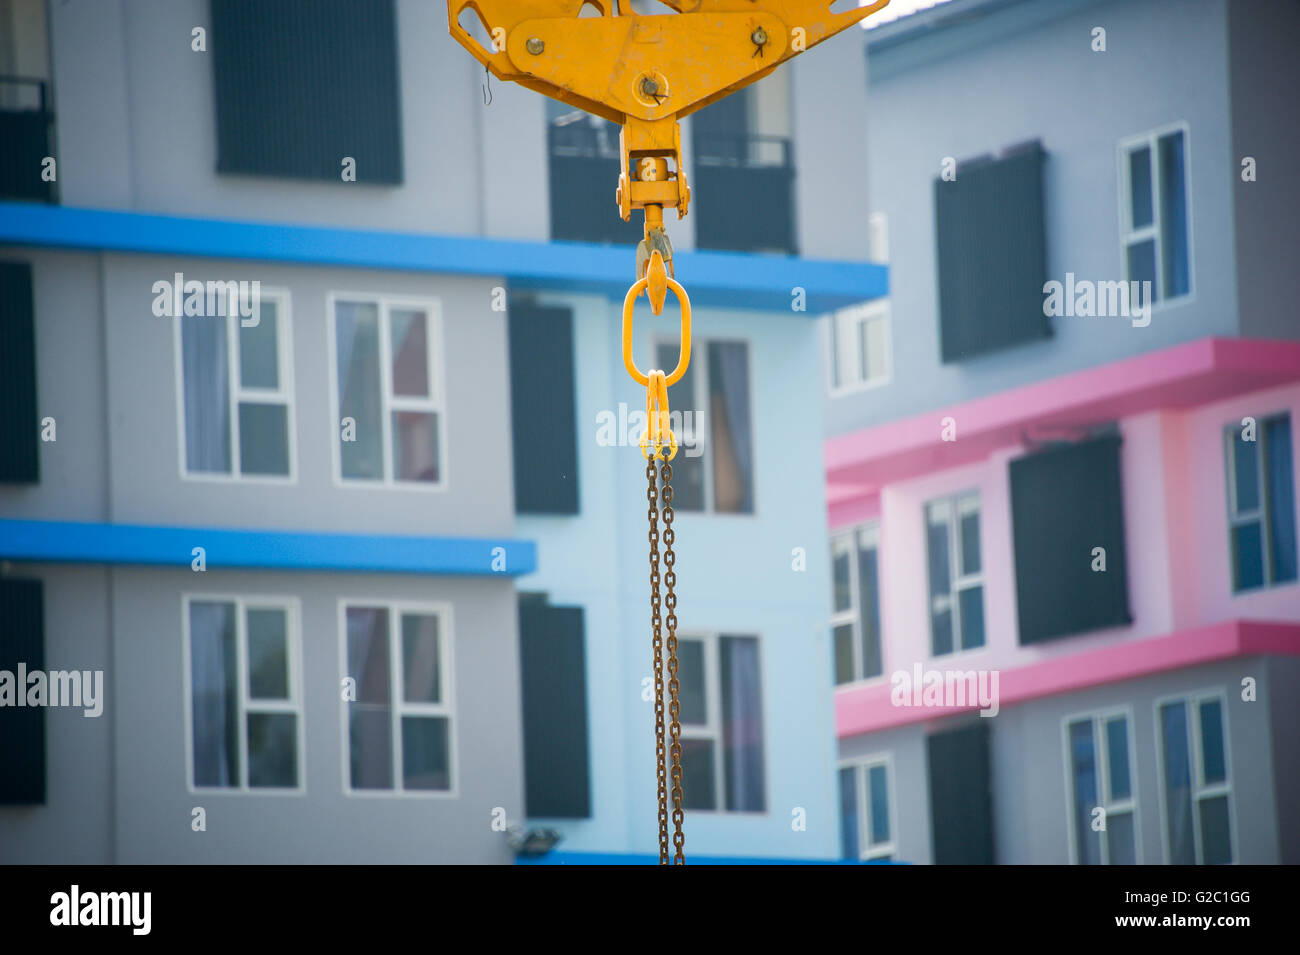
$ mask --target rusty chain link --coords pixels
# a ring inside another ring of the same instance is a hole
[[[647,459],[646,475],[649,483],[647,488],[649,530],[648,535],[649,549],[653,646],[655,724],[658,801],[659,864],[665,865],[669,863],[667,794],[666,787],[664,697],[660,595],[658,508],[658,496],[654,458]]]
[[[682,786],[680,704],[679,700],[677,620],[675,612],[677,602],[675,591],[675,554],[673,548],[675,533],[672,526],[674,519],[672,479],[672,466],[666,460],[661,466],[663,519],[665,524],[663,535],[665,572],[664,577],[666,618],[669,680],[670,746],[672,784],[674,865],[685,864],[683,823],[684,819]]]

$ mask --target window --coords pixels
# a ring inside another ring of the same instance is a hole
[[[356,183],[401,183],[403,162],[395,0],[315,0],[307,5],[229,0],[212,0],[209,45],[213,68],[216,106],[217,170],[222,173],[302,178],[343,183],[344,159],[353,158]]]
[[[347,603],[343,604],[345,671],[353,696],[346,704],[348,782],[350,791],[453,792],[454,750],[450,610],[443,607]]]
[[[882,672],[882,646],[880,625],[879,572],[879,524],[874,522],[855,530],[837,535],[832,539],[833,613],[831,620],[834,644],[834,678],[837,685],[880,676]]]
[[[28,693],[28,687],[13,677],[24,664],[29,673],[44,670],[46,660],[43,579],[21,579],[7,573],[0,577],[0,621],[4,621],[4,635],[0,642],[0,672],[6,672],[10,684],[4,706],[0,708],[0,765],[5,769],[0,775],[0,807],[20,805],[45,805],[47,797],[46,707],[41,706],[12,706],[14,692],[22,697]]]
[[[843,859],[870,860],[892,860],[895,853],[892,819],[891,776],[889,756],[883,755],[869,758],[863,761],[841,765],[838,776],[841,816],[841,851]]]
[[[1129,139],[1120,144],[1121,222],[1122,248],[1126,280],[1132,282],[1151,282],[1151,303],[1174,299],[1191,293],[1187,153],[1188,130],[1185,124]]]
[[[829,317],[831,349],[832,395],[839,395],[888,383],[891,374],[889,334],[890,311],[888,301],[878,301],[843,309]]]
[[[681,444],[700,442],[705,453],[692,453],[692,448],[683,446],[673,462],[674,504],[677,510],[713,511],[719,513],[754,513],[754,489],[749,356],[746,342],[696,342],[687,372],[669,392],[671,409],[682,412]],[[677,364],[678,343],[660,343],[656,350],[656,366],[670,372]]]
[[[1157,703],[1157,731],[1160,735],[1161,773],[1164,815],[1166,862],[1173,864],[1228,864],[1234,861],[1231,815],[1231,785],[1226,726],[1226,697],[1221,690]]]
[[[387,485],[445,488],[446,478],[440,314],[437,303],[337,295],[331,297],[331,339],[334,347],[337,474],[343,482],[380,482]]]
[[[970,493],[931,502],[926,506],[926,518],[932,654],[937,656],[981,647],[985,644],[978,494]]]
[[[1078,864],[1137,864],[1138,842],[1136,832],[1136,793],[1133,773],[1134,757],[1130,730],[1131,720],[1126,711],[1069,719],[1063,723],[1064,740],[1071,783],[1068,797],[1070,813],[1072,861]]]
[[[217,597],[205,595],[184,597],[185,644],[189,677],[190,775],[193,788],[302,791],[303,737],[296,605],[282,598],[248,597]]]
[[[1285,413],[1260,420],[1249,431],[1243,426],[1231,425],[1225,431],[1225,455],[1227,467],[1228,515],[1234,593],[1297,580],[1296,520],[1290,414]]]
[[[756,637],[719,635],[703,637],[681,637],[679,643],[680,710],[684,807],[691,810],[723,810],[737,812],[762,812],[766,810],[763,729],[759,644]]]
[[[177,363],[181,394],[183,442],[181,468],[184,477],[294,479],[294,425],[289,302],[287,295],[271,295],[262,289],[256,324],[247,324],[224,294],[213,299],[212,315],[175,317]]]
[[[0,407],[6,410],[0,418],[0,483],[36,483],[40,477],[40,417],[38,411],[37,364],[35,329],[35,310],[32,269],[29,263],[17,261],[0,261]]]

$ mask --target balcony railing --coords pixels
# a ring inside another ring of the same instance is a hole
[[[696,217],[696,244],[699,248],[754,252],[796,253],[793,207],[793,186],[794,170],[791,141],[785,137],[748,134],[698,133],[693,137],[694,151],[693,213]]]
[[[634,245],[642,238],[642,227],[638,216],[625,223],[619,216],[614,197],[620,171],[618,127],[608,122],[592,123],[584,114],[575,113],[552,122],[547,129],[550,167],[551,236],[555,239]]]
[[[40,79],[15,76],[0,76],[0,151],[0,199],[16,199],[55,202],[55,182],[43,179],[44,159],[51,155],[50,140],[53,116],[48,106],[46,81]]]

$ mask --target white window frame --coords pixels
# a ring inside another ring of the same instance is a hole
[[[1257,464],[1257,494],[1259,503],[1256,508],[1246,511],[1237,510],[1237,493],[1235,459],[1235,440],[1241,429],[1240,423],[1225,425],[1224,430],[1224,454],[1226,475],[1229,572],[1229,585],[1233,596],[1242,595],[1275,587],[1294,585],[1296,581],[1275,581],[1272,555],[1271,503],[1268,496],[1267,473],[1269,450],[1265,445],[1266,433],[1262,425],[1276,418],[1290,418],[1290,408],[1285,408],[1262,416],[1254,416],[1256,428],[1255,452]],[[1263,580],[1260,587],[1238,588],[1236,584],[1236,571],[1232,534],[1237,527],[1259,522],[1261,530]],[[1294,456],[1295,440],[1291,441]]]
[[[703,643],[704,683],[706,702],[706,724],[702,726],[681,722],[681,738],[713,741],[714,764],[713,769],[716,804],[713,809],[689,809],[691,815],[703,813],[730,816],[762,817],[768,815],[771,809],[768,761],[767,676],[762,653],[762,637],[754,632],[725,631],[678,633],[679,642],[690,640]],[[725,766],[722,735],[720,659],[719,639],[723,635],[756,639],[759,651],[760,698],[762,702],[763,749],[764,769],[763,787],[764,811],[726,809]],[[665,752],[665,767],[671,784],[671,753]],[[664,658],[664,684],[668,682],[667,655],[665,651]]]
[[[702,457],[703,506],[699,510],[679,507],[676,515],[693,514],[730,518],[751,519],[759,517],[759,496],[758,419],[756,414],[754,345],[751,340],[738,338],[694,338],[692,342],[691,369],[696,392],[686,404],[695,410],[694,424],[697,430],[696,436],[704,450]],[[751,445],[751,510],[747,512],[716,511],[714,480],[714,461],[712,445],[713,416],[709,401],[709,388],[707,348],[712,343],[744,345],[746,350],[748,379],[747,400],[750,415]],[[679,339],[655,337],[650,340],[655,355],[661,345],[679,347]],[[700,435],[698,430],[702,419],[707,433]],[[670,391],[670,408],[675,393]],[[686,454],[682,448],[678,454]]]
[[[854,773],[855,796],[858,819],[859,850],[858,861],[869,861],[885,858],[897,859],[897,804],[892,754],[888,752],[870,754],[865,757],[838,761],[838,770],[852,769]],[[869,771],[877,766],[885,769],[887,808],[889,815],[889,838],[887,842],[873,845],[871,841],[871,803],[869,791]]]
[[[276,307],[277,329],[278,389],[244,388],[240,379],[240,316],[237,308],[234,315],[203,317],[199,321],[224,321],[226,325],[227,385],[231,441],[230,456],[231,470],[227,473],[207,471],[189,471],[187,460],[188,435],[186,430],[184,364],[182,334],[183,316],[173,317],[174,366],[175,370],[179,472],[182,480],[230,483],[264,483],[294,486],[297,482],[296,408],[293,369],[291,297],[287,289],[261,287],[260,302],[273,301]],[[287,448],[289,471],[288,475],[242,474],[238,408],[241,402],[282,405],[286,408]],[[221,309],[229,312],[222,295]]]
[[[227,593],[184,592],[181,596],[182,618],[184,709],[187,791],[192,794],[231,793],[261,795],[302,795],[306,793],[305,735],[302,686],[301,608],[297,597],[273,595],[239,595]],[[239,712],[238,726],[241,778],[237,786],[196,786],[193,732],[193,664],[190,608],[193,603],[226,603],[235,605],[236,631],[236,663],[239,675],[237,701]],[[250,699],[246,612],[251,609],[283,610],[286,614],[289,697],[287,701]],[[247,716],[251,713],[277,713],[294,715],[296,719],[296,771],[298,783],[296,787],[253,787],[248,784],[249,766]]]
[[[1073,771],[1073,755],[1070,743],[1070,725],[1081,722],[1090,722],[1091,728],[1098,797],[1096,805],[1088,808],[1090,814],[1093,809],[1100,807],[1104,812],[1103,818],[1108,822],[1112,813],[1130,813],[1133,821],[1135,864],[1142,865],[1142,844],[1139,808],[1134,716],[1130,706],[1099,710],[1065,716],[1061,721],[1062,748],[1066,786],[1067,834],[1070,864],[1079,865],[1079,848],[1076,841],[1075,824],[1077,809]],[[1111,772],[1109,744],[1105,734],[1106,723],[1116,718],[1123,718],[1126,723],[1126,743],[1130,782],[1130,796],[1125,799],[1110,799]],[[1107,838],[1100,838],[1101,864],[1109,866],[1109,846]]]
[[[371,292],[330,291],[327,295],[327,326],[332,435],[333,479],[336,487],[351,488],[411,490],[438,492],[447,490],[450,484],[450,463],[448,457],[448,422],[441,299],[434,297],[395,296]],[[337,307],[340,302],[376,305],[379,329],[382,448],[382,479],[344,478],[342,470],[341,400],[337,347]],[[393,395],[392,373],[391,312],[395,309],[423,310],[428,322],[427,372],[431,394],[425,398]],[[396,479],[394,474],[392,414],[401,410],[437,414],[439,479],[433,482]]]
[[[1196,287],[1194,258],[1190,127],[1186,121],[1179,121],[1122,139],[1117,144],[1119,203],[1120,267],[1127,287],[1132,280],[1128,263],[1128,249],[1135,244],[1153,238],[1156,272],[1156,286],[1150,306],[1153,312],[1167,306],[1188,303],[1194,300]],[[1160,184],[1158,164],[1158,143],[1160,138],[1176,132],[1182,132],[1184,145],[1184,202],[1187,213],[1186,233],[1188,264],[1188,290],[1175,297],[1167,296],[1164,285],[1161,226],[1163,213],[1160,202]],[[1132,152],[1148,146],[1152,176],[1152,223],[1140,228],[1132,228],[1132,187],[1129,157]]]
[[[388,614],[390,705],[393,788],[353,788],[351,778],[350,711],[351,701],[343,700],[341,705],[342,781],[344,795],[362,798],[459,798],[460,773],[455,696],[455,662],[453,612],[451,604],[446,602],[416,602],[387,598],[341,597],[338,602],[338,620],[341,681],[349,678],[347,652],[347,612],[349,608],[386,610]],[[406,789],[404,785],[401,720],[403,716],[441,717],[448,719],[448,759],[451,785],[447,790]],[[439,617],[439,651],[440,703],[408,702],[402,699],[401,618],[403,614]]]
[[[837,690],[860,684],[882,681],[887,671],[885,642],[883,638],[883,617],[881,623],[881,673],[869,676],[863,674],[861,618],[861,594],[859,590],[859,553],[863,536],[871,538],[877,554],[877,571],[879,576],[881,545],[881,524],[878,518],[837,531],[831,539],[832,579],[831,652],[833,668],[835,660],[835,630],[842,626],[852,625],[853,661],[853,678],[846,682],[834,684]],[[847,547],[849,562],[849,609],[836,611],[834,607],[834,562],[837,547]],[[879,579],[876,592],[880,592]]]
[[[1191,738],[1189,745],[1193,840],[1196,865],[1205,865],[1200,822],[1200,804],[1203,799],[1226,796],[1228,801],[1228,821],[1232,852],[1232,866],[1240,863],[1240,857],[1233,780],[1232,754],[1227,691],[1224,686],[1161,697],[1153,703],[1153,727],[1155,738],[1159,792],[1162,850],[1163,863],[1171,865],[1171,849],[1168,836],[1168,798],[1165,767],[1163,727],[1160,716],[1161,708],[1167,704],[1181,702],[1186,706],[1189,715],[1187,725]],[[1203,702],[1217,699],[1221,706],[1225,778],[1222,783],[1204,784],[1204,758],[1200,706]]]
[[[891,384],[893,373],[892,350],[892,315],[889,298],[880,298],[838,310],[827,317],[827,333],[829,357],[829,384],[831,397],[839,397],[876,389]],[[866,376],[866,370],[861,367],[862,347],[865,325],[878,322],[882,326],[883,358],[883,373],[873,379]],[[850,363],[846,357],[843,363],[856,364],[857,370],[851,379],[836,381],[842,375],[840,345],[850,338],[857,344],[854,354],[856,361]]]
[[[985,536],[981,493],[977,488],[939,496],[925,501],[922,506],[922,516],[927,569],[926,585],[927,597],[927,645],[931,659],[949,658],[986,651],[989,645],[985,575],[984,570],[986,563],[983,551]],[[929,594],[929,531],[931,506],[947,503],[951,510],[948,532],[949,589],[948,598],[951,610],[953,649],[946,654],[935,654],[933,643],[933,614],[940,605]],[[981,610],[984,620],[984,641],[980,646],[965,648],[961,646],[963,630],[958,592],[977,586],[982,589]],[[960,559],[960,518],[963,506],[968,505],[972,500],[980,523],[980,572],[965,574]]]

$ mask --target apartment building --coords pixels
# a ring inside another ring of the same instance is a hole
[[[509,829],[558,828],[572,860],[646,855],[655,847],[652,712],[642,692],[650,671],[644,470],[630,416],[644,399],[621,371],[617,330],[635,259],[615,213],[607,129],[484,76],[447,34],[445,8],[415,0],[314,3],[290,17],[281,6],[223,0],[2,1],[0,263],[4,415],[0,431],[0,671],[102,674],[101,716],[53,705],[1,708],[0,859],[65,862],[512,862]],[[829,646],[823,633],[825,493],[820,466],[820,314],[885,294],[885,268],[867,262],[865,176],[840,177],[840,156],[866,157],[865,129],[813,108],[828,81],[845,85],[848,114],[865,112],[864,36],[855,30],[685,129],[696,197],[689,218],[671,225],[677,273],[695,303],[696,361],[673,397],[693,427],[676,467],[681,651],[694,707],[686,715],[689,851],[712,856],[834,858],[837,846]],[[675,318],[637,310],[636,350],[644,364],[675,347]]]
[[[1300,793],[1296,694],[1300,668],[1295,450],[1300,422],[1300,337],[1294,257],[1300,196],[1286,170],[1297,144],[1282,90],[1293,87],[1297,9],[1285,3],[956,0],[869,31],[871,198],[887,224],[892,281],[888,301],[837,312],[826,324],[826,473],[833,570],[832,627],[843,856],[943,863],[1289,863],[1300,860],[1300,834],[1289,810]]]

